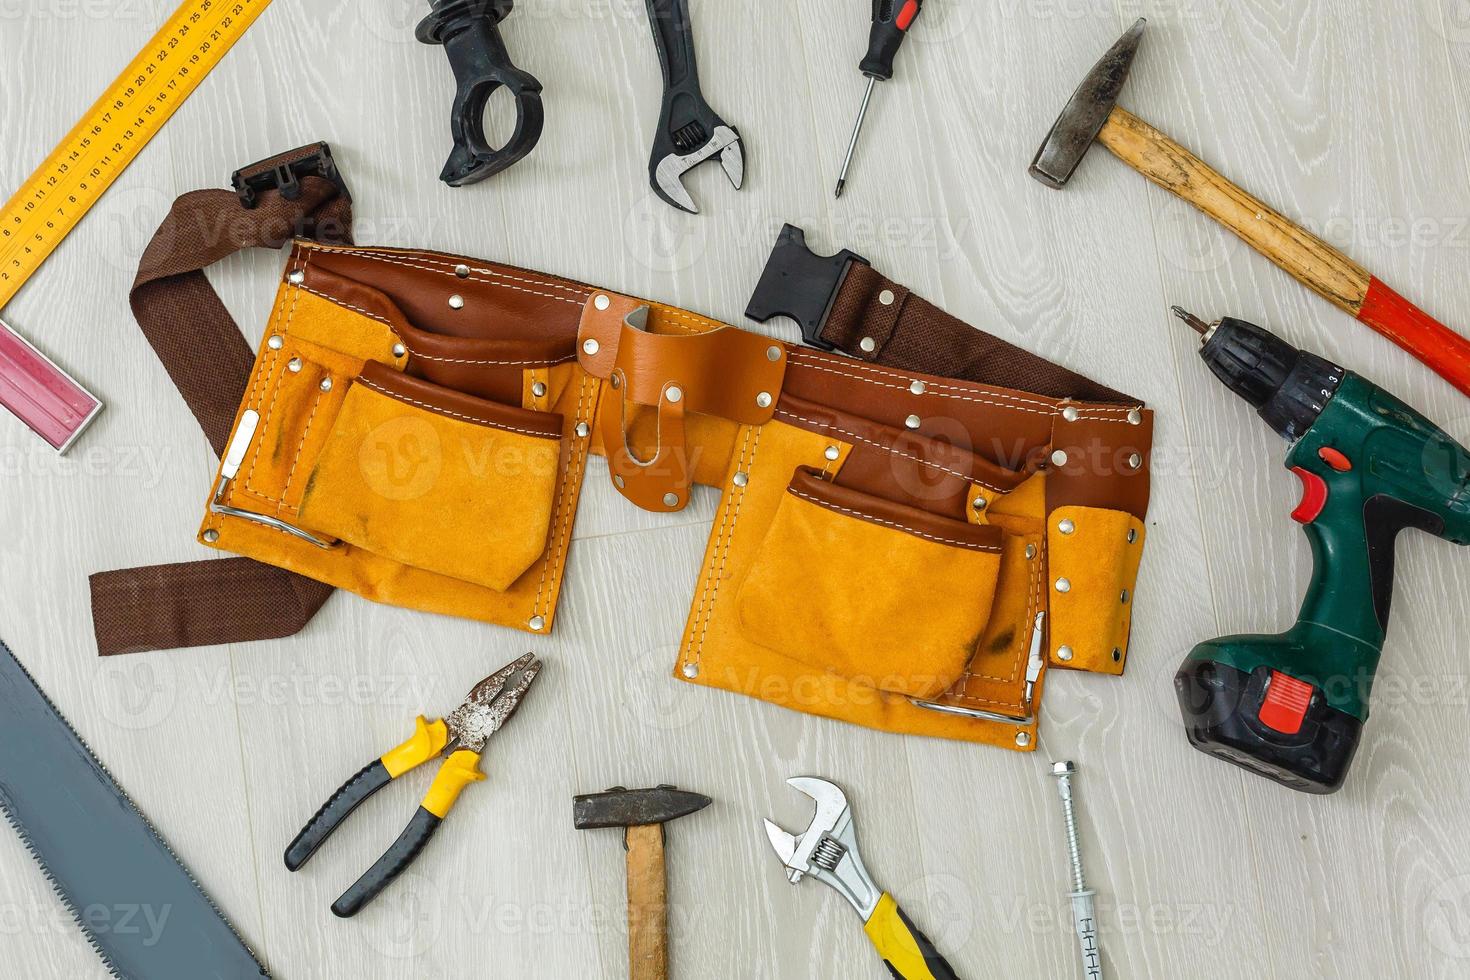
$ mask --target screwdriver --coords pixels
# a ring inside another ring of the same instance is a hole
[[[873,24],[871,29],[869,50],[858,67],[869,80],[836,187],[835,196],[841,198],[856,148],[877,82],[890,80],[894,73],[893,61],[909,30],[921,11],[924,0],[873,0]]]

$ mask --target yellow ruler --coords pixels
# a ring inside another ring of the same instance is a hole
[[[0,212],[0,309],[8,302],[266,8],[272,0],[185,0],[163,27]]]

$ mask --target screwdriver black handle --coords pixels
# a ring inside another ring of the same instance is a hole
[[[892,78],[894,71],[894,60],[911,27],[921,11],[924,0],[873,0],[873,18],[869,50],[859,66],[863,74],[871,78],[886,81]]]

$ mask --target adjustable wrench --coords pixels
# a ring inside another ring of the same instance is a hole
[[[787,779],[789,785],[816,801],[816,809],[811,825],[803,834],[794,836],[769,820],[764,821],[768,838],[783,863],[788,879],[795,885],[807,874],[832,887],[846,899],[864,920],[864,931],[897,980],[958,980],[958,976],[925,935],[917,929],[890,894],[880,890],[870,876],[858,850],[852,815],[843,791],[832,782],[806,776]]]
[[[743,186],[744,164],[741,136],[736,129],[726,124],[708,105],[701,92],[687,0],[645,0],[662,70],[664,85],[662,107],[649,164],[651,187],[668,204],[692,214],[700,211],[681,181],[684,173],[718,154],[727,177],[737,190]]]

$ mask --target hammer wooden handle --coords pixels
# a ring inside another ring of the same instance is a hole
[[[668,980],[667,887],[663,829],[661,825],[627,827],[627,877],[630,980]]]
[[[1410,353],[1464,393],[1470,396],[1470,342],[1397,294],[1333,246],[1304,230],[1218,173],[1188,150],[1125,109],[1115,107],[1097,140],[1145,177],[1219,221],[1302,283]]]

